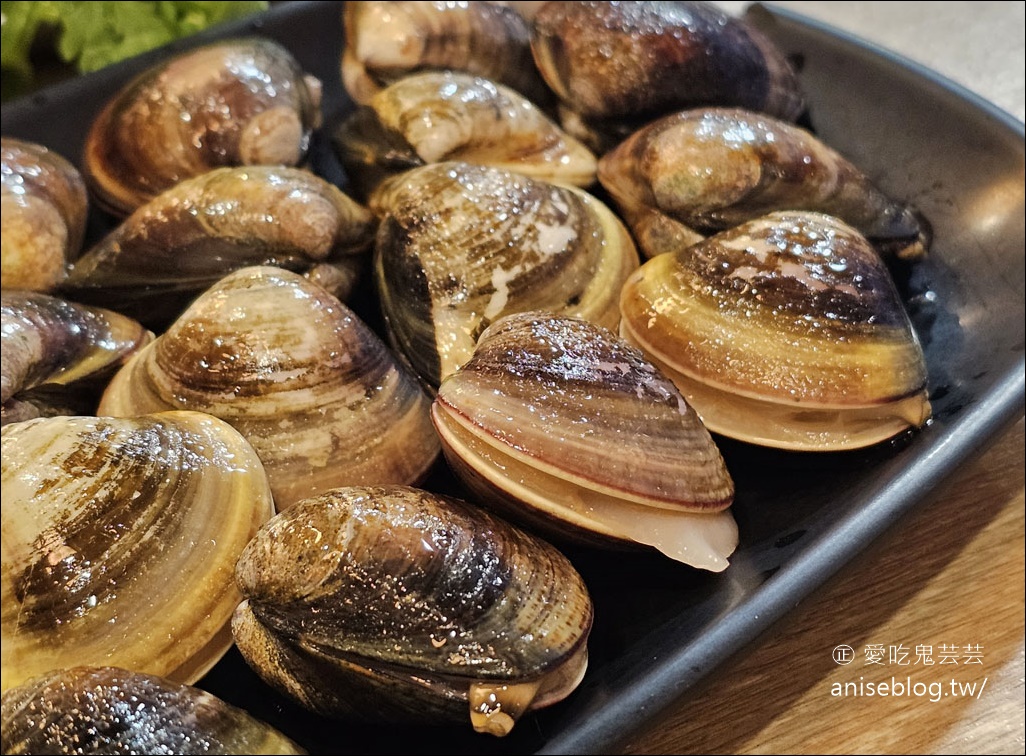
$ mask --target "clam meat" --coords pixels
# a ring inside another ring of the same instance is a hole
[[[88,199],[84,181],[76,168],[65,158],[41,145],[12,138],[4,137],[0,142],[0,210],[3,220],[0,236],[0,283],[3,288],[51,291],[64,279],[68,263],[79,255],[85,231],[88,206]]]
[[[42,418],[6,425],[2,431],[2,644],[2,685],[3,691],[55,669],[80,665],[119,666],[190,684],[200,679],[230,647],[229,617],[240,599],[233,580],[234,565],[243,548],[272,513],[271,496],[260,460],[243,437],[224,422],[202,413],[175,412],[129,418],[67,417]]]
[[[377,93],[342,124],[335,136],[335,143],[350,178],[362,187],[365,195],[384,177],[429,163],[456,161],[483,164],[544,180],[586,187],[595,182],[596,160],[592,153],[519,93],[503,85],[462,72],[430,71],[406,76]]]
[[[407,487],[343,487],[309,499],[270,520],[238,559],[237,579],[244,598],[231,624],[237,645],[249,664],[271,685],[317,712],[330,717],[360,717],[388,723],[406,722],[470,721],[475,730],[500,736],[508,733],[522,713],[560,701],[572,692],[584,675],[593,610],[585,584],[570,562],[552,546],[460,500]]]
[[[637,253],[624,225],[604,204],[580,189],[553,185],[499,169],[462,163],[441,163],[414,169],[385,183],[371,200],[372,209],[384,214],[375,243],[375,278],[390,337],[421,377],[433,387],[470,358],[477,338],[489,323],[507,313],[536,309],[547,309],[583,317],[615,330],[619,321],[618,298],[621,285],[638,265]]]
[[[930,234],[915,209],[886,197],[856,166],[803,129],[763,114],[735,108],[706,108],[672,114],[643,127],[600,160],[599,179],[629,221],[640,246],[648,257],[675,249],[711,234],[778,210],[807,210],[830,214],[853,226],[880,249],[907,259],[923,255]]]
[[[376,222],[368,211],[333,185],[303,169],[253,166],[217,169],[182,182],[142,206],[77,261],[62,288],[69,297],[122,311],[158,329],[177,316],[194,297],[230,272],[250,265],[276,265],[296,271],[309,271],[361,257],[371,246]]]
[[[513,314],[493,323],[482,335],[471,360],[441,383],[431,413],[450,465],[482,502],[492,504],[513,518],[551,534],[607,546],[652,546],[671,558],[705,570],[722,571],[737,544],[737,527],[728,509],[733,499],[733,482],[708,431],[674,385],[636,349],[607,330],[583,320],[541,312]]]
[[[516,90],[537,105],[545,105],[553,97],[532,62],[530,24],[513,9],[504,4],[472,0],[465,2],[415,2],[406,0],[398,2],[372,1],[346,2],[343,14],[345,41],[341,65],[341,77],[346,90],[355,102],[365,104],[380,89],[409,74],[427,70],[456,70],[487,78]]]
[[[247,165],[297,166],[305,159],[313,129],[320,125],[321,82],[304,73],[290,52],[272,40],[262,38],[228,39],[187,51],[159,63],[129,82],[108,102],[93,123],[86,138],[83,162],[85,176],[102,207],[118,215],[126,215],[181,181],[220,167]]]
[[[171,409],[204,411],[229,422],[251,442],[264,464],[279,511],[306,497],[343,484],[414,483],[424,477],[438,455],[439,445],[428,416],[429,400],[412,374],[398,363],[374,332],[350,309],[320,287],[285,269],[266,266],[245,268],[225,277],[203,294],[165,332],[138,353],[112,378],[100,402],[99,414],[126,416]]]
[[[671,377],[711,431],[752,443],[794,450],[825,451],[865,447],[921,425],[930,417],[926,365],[921,346],[885,264],[870,244],[853,228],[829,215],[783,210],[729,229],[676,253],[660,255],[646,262],[628,281],[623,290],[621,333]]]
[[[539,71],[560,100],[564,110],[563,126],[598,152],[603,152],[628,132],[653,119],[682,109],[712,105],[744,107],[793,122],[804,110],[804,98],[798,81],[786,57],[757,29],[707,2],[548,2],[534,16],[532,50]]]
[[[62,397],[57,404],[76,406],[75,400],[68,395],[70,391],[42,392],[39,387],[66,387],[92,380],[104,381],[134,352],[150,340],[152,334],[135,321],[112,311],[76,304],[43,293],[5,289],[0,296],[0,348],[2,352],[2,380],[0,384],[0,399],[2,403],[2,424],[43,414],[64,413],[62,409],[47,408],[53,398]],[[95,400],[90,400],[87,415],[95,406]]]
[[[306,752],[272,727],[200,688],[177,684],[157,676],[111,667],[77,667],[52,671],[4,692],[2,700],[2,753],[7,754],[150,754],[154,755],[193,754],[301,754]]]

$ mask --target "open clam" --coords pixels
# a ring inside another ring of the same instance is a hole
[[[366,209],[326,181],[301,169],[261,166],[216,169],[180,183],[144,205],[79,259],[62,287],[69,297],[122,311],[158,328],[177,316],[196,295],[233,270],[252,265],[275,265],[313,275],[323,266],[359,262],[372,243],[376,222]]]
[[[686,108],[714,105],[737,106],[794,121],[804,109],[804,98],[796,76],[782,53],[757,29],[707,2],[547,2],[534,17],[532,50],[539,70],[564,107],[563,126],[601,154],[632,130],[657,117]]]
[[[551,94],[532,63],[530,25],[514,9],[503,4],[476,0],[465,2],[388,2],[374,1],[346,2],[343,14],[345,41],[340,74],[347,92],[358,103],[367,103],[378,90],[407,75],[424,70],[457,70],[484,77],[508,86],[540,106],[551,99]]]
[[[221,41],[179,54],[145,71],[122,88],[98,115],[87,136],[83,161],[85,176],[103,208],[124,216],[181,181],[220,167],[244,165],[297,165],[305,158],[312,131],[320,122],[320,81],[304,74],[292,54],[271,39],[249,38]]]
[[[196,682],[232,645],[227,623],[239,599],[232,572],[240,551],[273,512],[266,476],[252,447],[228,424],[202,413],[177,412],[130,418],[62,417],[36,419],[4,426],[2,433],[2,666],[2,686],[4,690],[54,669],[82,664],[122,666],[186,683]]]
[[[234,615],[233,630],[237,645],[250,665],[270,684],[321,714],[340,717],[358,716],[385,722],[467,720],[479,731],[504,736],[523,712],[560,701],[578,685],[585,671],[593,610],[586,586],[569,561],[552,546],[476,508],[454,499],[406,487],[356,487],[333,490],[305,501],[269,521],[238,559],[237,578],[245,599]]]
[[[41,145],[5,137],[0,142],[0,205],[3,220],[0,241],[1,278],[3,288],[50,291],[65,278],[68,263],[79,254],[85,231],[88,203],[85,185],[77,169],[63,157]]]
[[[655,256],[631,276],[623,290],[621,332],[671,377],[711,430],[752,443],[797,450],[824,451],[864,447],[923,424],[930,415],[926,366],[920,345],[884,262],[868,242],[854,229],[829,215],[794,211],[773,213],[725,231],[677,253]]]
[[[2,750],[4,754],[140,754],[303,754],[303,750],[275,729],[205,691],[155,676],[111,667],[76,667],[48,673],[4,692],[2,702]]]
[[[777,210],[808,210],[830,214],[855,227],[881,250],[909,259],[924,254],[930,233],[914,208],[886,197],[856,166],[801,128],[766,115],[735,108],[707,108],[680,112],[660,119],[640,129],[600,160],[599,179],[630,223],[642,250],[649,257],[679,248],[702,238],[701,234],[714,233]]]
[[[432,71],[406,76],[377,93],[343,123],[335,136],[335,143],[350,177],[368,194],[383,177],[429,163],[460,161],[487,165],[544,180],[587,187],[595,181],[596,157],[519,93],[501,84],[460,72]]]
[[[38,387],[66,387],[92,379],[105,379],[135,351],[149,341],[152,335],[137,322],[115,312],[69,302],[42,293],[4,290],[0,296],[0,330],[2,334],[2,380],[0,391],[2,424],[47,414],[87,414],[95,408],[96,397],[85,402],[88,406],[78,411],[64,412],[62,406],[78,406],[68,389],[55,392],[44,391]]]
[[[737,528],[727,508],[733,500],[733,483],[710,435],[674,385],[635,349],[608,331],[583,320],[538,312],[510,315],[492,324],[482,335],[471,360],[441,383],[431,410],[448,462],[483,502],[493,503],[511,516],[561,537],[568,536],[606,546],[646,545],[687,564],[715,571],[723,570],[737,543]]]
[[[169,329],[131,359],[112,379],[102,398],[98,412],[122,417],[170,409],[190,409],[209,413],[229,422],[251,442],[265,466],[279,511],[300,499],[339,485],[373,483],[414,483],[424,476],[438,454],[438,443],[428,417],[429,401],[412,374],[398,364],[382,341],[347,307],[323,289],[282,268],[251,267],[230,274],[198,298]]]
[[[604,204],[580,189],[557,186],[493,168],[462,163],[441,163],[409,171],[384,184],[371,200],[372,208],[384,214],[375,246],[375,277],[390,337],[425,381],[434,386],[471,357],[478,336],[488,324],[504,314],[533,309],[546,309],[580,316],[615,329],[619,320],[618,293],[628,274],[638,266],[637,253],[625,227]]]

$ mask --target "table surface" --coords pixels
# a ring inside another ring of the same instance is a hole
[[[626,746],[623,753],[1024,753],[1024,595],[1024,424],[1021,420],[980,457],[963,468],[829,584],[793,610],[783,626],[778,625],[692,690]],[[932,68],[1024,120],[1026,49],[1023,2],[844,2],[779,2],[774,4],[822,20]],[[821,650],[849,644],[855,653],[853,663],[842,666]],[[900,686],[871,696],[865,682],[892,682]],[[916,646],[932,646],[932,666],[916,656]],[[732,12],[741,13],[747,2],[718,2]]]

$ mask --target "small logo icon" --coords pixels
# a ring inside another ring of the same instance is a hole
[[[837,645],[833,650],[832,657],[835,663],[839,665],[847,665],[853,662],[855,655],[854,649],[850,646],[845,644]]]

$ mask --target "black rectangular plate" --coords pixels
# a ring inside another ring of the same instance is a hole
[[[728,570],[718,575],[701,573],[654,554],[608,555],[581,548],[565,549],[587,581],[597,607],[589,670],[580,688],[565,702],[526,717],[505,740],[476,735],[466,725],[419,728],[332,722],[306,712],[264,686],[234,649],[199,685],[271,723],[314,753],[593,753],[613,750],[687,689],[783,616],[939,485],[951,471],[984,448],[1024,413],[1024,124],[929,71],[824,26],[789,13],[756,6],[748,16],[798,63],[810,104],[809,122],[818,135],[861,167],[890,194],[916,204],[933,225],[935,241],[928,260],[894,268],[895,277],[925,348],[934,416],[927,428],[868,450],[822,455],[788,453],[757,448],[717,438],[738,488],[734,510],[742,539]],[[325,135],[353,107],[338,81],[342,34],[340,2],[295,2],[281,5],[251,20],[205,33],[93,74],[62,83],[2,108],[2,134],[37,141],[76,161],[87,129],[99,108],[130,76],[169,54],[217,37],[255,33],[279,40],[325,85],[326,128],[314,139],[313,169],[344,186],[345,181]],[[109,224],[100,218],[90,228],[94,238]]]

